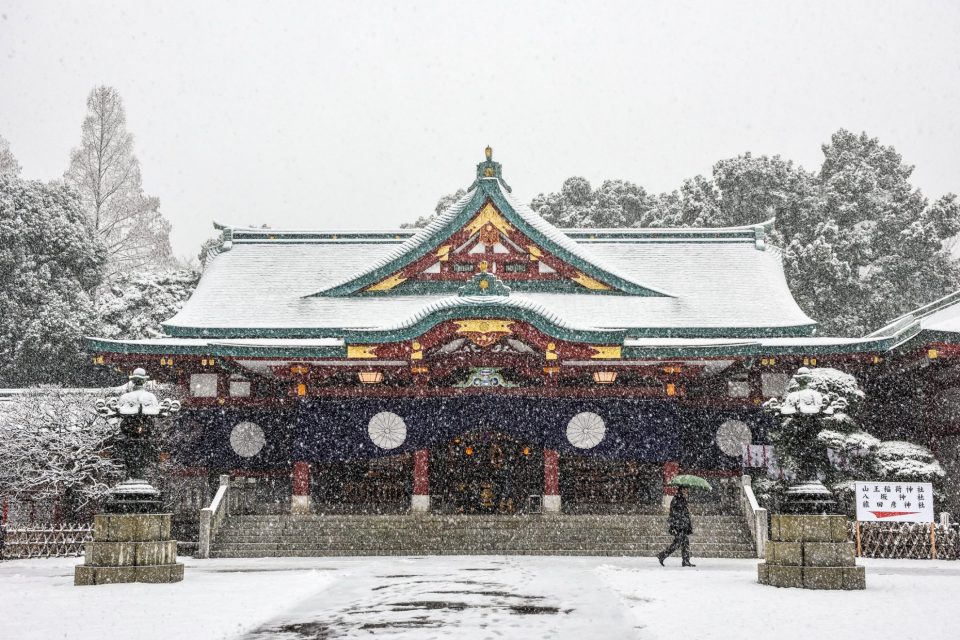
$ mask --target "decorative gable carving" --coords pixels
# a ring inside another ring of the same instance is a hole
[[[507,283],[516,284],[521,288],[534,282],[579,285],[574,290],[609,291],[614,288],[597,278],[590,276],[538,245],[536,241],[514,227],[491,201],[487,200],[475,215],[428,254],[368,287],[364,291],[374,293],[389,291],[406,282],[406,288],[425,282],[424,288],[429,288],[429,284],[464,282],[471,280],[477,273],[488,272]],[[550,289],[549,285],[536,287]]]
[[[392,253],[353,277],[314,295],[339,295],[401,293],[405,295],[455,290],[457,283],[465,283],[479,273],[489,272],[516,290],[616,293],[652,296],[669,296],[617,274],[590,255],[588,250],[554,228],[527,207],[511,199],[499,163],[492,161],[492,152],[488,148],[486,161],[478,165],[477,178],[467,195]]]

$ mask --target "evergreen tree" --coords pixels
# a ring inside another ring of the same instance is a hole
[[[82,338],[95,331],[95,314],[91,298],[92,291],[101,284],[105,259],[102,245],[89,229],[77,193],[64,185],[29,181],[9,176],[0,176],[0,387],[15,387],[48,382],[75,384],[88,372],[86,358],[82,353]]]
[[[571,177],[564,181],[560,193],[540,194],[531,201],[531,207],[547,220],[556,226],[563,228],[606,227],[626,227],[638,225],[642,219],[644,214],[651,206],[649,196],[643,188],[633,183],[622,180],[606,180],[594,191],[589,181],[582,177]]]
[[[137,339],[156,338],[164,335],[160,324],[175,315],[192,293],[199,279],[199,273],[189,269],[172,269],[168,270],[146,270],[130,274],[119,274],[101,288],[97,306],[99,324],[97,336],[120,339]]]
[[[787,280],[801,308],[819,322],[820,332],[827,335],[861,336],[885,324],[890,319],[951,292],[960,286],[960,269],[950,255],[949,241],[960,233],[960,202],[950,193],[931,203],[909,181],[913,168],[905,164],[895,150],[866,135],[839,130],[823,148],[824,162],[819,172],[813,174],[779,157],[745,155],[716,162],[710,179],[699,175],[685,181],[677,191],[650,196],[640,187],[625,181],[607,181],[595,192],[584,177],[567,178],[559,192],[537,195],[530,206],[557,227],[707,227],[752,225],[772,219],[777,220],[769,241],[782,250]]]
[[[9,142],[0,134],[0,175],[6,175],[15,177],[19,175],[22,168],[10,150]]]
[[[852,508],[850,501],[854,481],[909,481],[938,483],[945,475],[943,468],[926,447],[903,441],[881,441],[863,428],[856,418],[865,396],[854,376],[831,368],[801,368],[790,380],[784,397],[770,400],[763,406],[777,417],[779,425],[770,432],[778,465],[801,481],[822,480],[846,503],[847,510]],[[776,494],[786,488],[781,484],[770,486],[763,482],[763,491]]]
[[[87,100],[88,113],[83,122],[81,144],[71,152],[71,164],[64,177],[80,193],[89,226],[102,241],[108,256],[108,274],[147,265],[163,266],[171,263],[171,250],[169,240],[170,224],[159,211],[159,199],[144,195],[139,162],[133,152],[133,136],[127,131],[125,111],[119,94],[113,87],[99,86],[92,90]]]
[[[455,192],[444,196],[439,199],[435,207],[434,213],[430,215],[420,217],[412,223],[406,223],[400,224],[401,228],[421,228],[427,226],[433,219],[462,198],[467,193],[462,187]]]

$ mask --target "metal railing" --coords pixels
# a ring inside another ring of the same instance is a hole
[[[740,483],[740,504],[743,515],[746,521],[755,544],[756,558],[765,558],[765,548],[769,535],[768,514],[767,509],[760,507],[752,488],[752,478],[748,475],[742,475]]]
[[[220,483],[218,489],[209,507],[201,508],[200,513],[199,540],[197,558],[209,558],[211,543],[221,525],[229,513],[229,487],[230,479],[228,474],[219,476]]]
[[[35,525],[20,527],[0,526],[0,560],[8,559],[42,558],[80,556],[84,554],[84,544],[93,540],[93,526],[89,524],[68,524],[54,525]]]

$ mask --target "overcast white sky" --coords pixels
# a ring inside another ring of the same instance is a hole
[[[195,254],[201,241],[212,234],[211,221],[311,228],[391,228],[431,211],[439,197],[471,182],[484,145],[491,144],[509,182],[523,199],[558,188],[569,175],[630,179],[655,192],[677,188],[683,178],[709,172],[714,161],[746,151],[786,156],[811,169],[820,166],[820,145],[839,127],[865,131],[896,147],[916,167],[915,182],[931,197],[960,188],[960,2],[605,2],[236,2],[54,2],[0,0],[0,128],[29,178],[54,179],[65,171],[70,148],[78,143],[87,93],[96,83],[116,86],[124,98],[147,193],[159,197],[171,223],[176,254]]]

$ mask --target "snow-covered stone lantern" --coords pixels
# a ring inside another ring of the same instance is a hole
[[[810,386],[815,374],[805,367],[798,370],[790,384],[789,391],[783,399],[773,398],[764,405],[765,410],[780,417],[780,428],[774,433],[775,453],[790,464],[798,479],[787,488],[783,512],[770,516],[770,540],[766,545],[766,561],[758,565],[758,581],[764,585],[816,589],[865,589],[865,568],[856,565],[853,544],[848,539],[846,515],[828,515],[835,505],[832,494],[821,481],[820,476],[827,462],[825,452],[816,444],[818,434],[824,427],[824,421],[843,419],[849,403],[847,399],[832,391],[824,392]]]
[[[816,442],[817,435],[823,427],[822,421],[847,409],[848,401],[834,392],[826,393],[809,387],[812,377],[811,370],[802,366],[793,377],[797,388],[789,392],[783,399],[772,398],[763,405],[765,409],[781,418],[779,439],[781,446],[789,450],[777,453],[787,453],[794,464],[797,478],[786,491],[784,510],[795,513],[827,513],[836,505],[831,493],[821,481],[819,475],[824,462],[821,458],[819,449],[810,445]]]
[[[146,479],[148,469],[157,461],[159,454],[155,431],[156,420],[176,413],[181,408],[178,401],[166,399],[162,401],[144,387],[149,377],[144,369],[138,367],[130,377],[131,389],[117,398],[96,401],[97,412],[105,418],[119,422],[119,431],[112,441],[113,452],[124,462],[125,478],[110,491],[105,512],[95,516],[94,540],[86,545],[84,563],[75,568],[75,585],[88,585],[133,582],[165,583],[183,580],[183,565],[176,561],[177,542],[171,538],[171,514],[162,512],[161,494]]]
[[[125,469],[125,478],[110,491],[107,507],[112,513],[143,513],[155,511],[160,507],[160,492],[146,480],[147,470],[158,458],[159,452],[155,431],[155,419],[168,417],[180,410],[180,404],[177,400],[164,399],[161,403],[154,394],[144,387],[150,378],[144,369],[138,367],[129,377],[132,388],[117,398],[96,401],[97,412],[108,419],[119,421],[120,431],[113,439],[113,451],[122,459]]]

